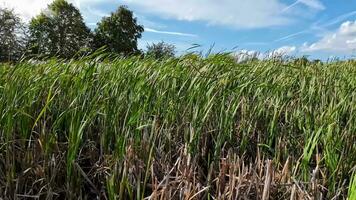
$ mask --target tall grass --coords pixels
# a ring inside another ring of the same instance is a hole
[[[39,63],[25,62],[14,65],[0,64],[0,197],[13,198],[66,198],[139,199],[144,198],[185,199],[286,198],[353,198],[355,193],[356,135],[356,63],[350,61],[301,65],[297,63],[274,60],[249,62],[237,64],[226,55],[214,55],[204,58],[194,55],[187,55],[177,59],[157,60],[140,58],[112,59],[87,57],[77,60],[63,61],[54,59]]]

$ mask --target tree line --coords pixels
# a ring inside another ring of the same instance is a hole
[[[138,49],[138,39],[141,38],[144,31],[144,27],[138,24],[137,20],[134,16],[132,11],[125,6],[119,6],[117,10],[113,12],[107,17],[103,17],[97,24],[96,28],[93,30],[87,27],[79,10],[73,4],[69,3],[65,0],[54,0],[47,8],[38,15],[32,18],[28,24],[23,23],[18,15],[12,10],[4,8],[0,8],[0,61],[14,61],[18,60],[23,56],[35,56],[39,58],[44,57],[72,58],[76,55],[82,55],[89,54],[103,47],[109,52],[119,54],[124,56],[142,54],[141,50]],[[149,45],[147,54],[156,57],[173,56],[175,51],[174,46],[162,42],[157,44]]]

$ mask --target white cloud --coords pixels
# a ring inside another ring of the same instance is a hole
[[[167,26],[161,23],[156,21],[152,21],[152,20],[143,15],[140,15],[136,13],[134,13],[135,17],[137,18],[139,23],[144,25],[146,30],[146,27],[150,27],[150,28],[158,30],[159,29],[163,29],[167,28]]]
[[[347,40],[346,43],[348,44],[352,44],[356,43],[356,38],[352,40]]]
[[[243,62],[248,60],[257,59],[261,59],[263,56],[263,54],[260,54],[258,51],[250,50],[243,49],[233,53],[231,55],[236,61],[237,62]]]
[[[269,52],[264,53],[264,58],[268,59],[271,58],[281,57],[294,55],[296,52],[297,54],[296,50],[297,52],[297,47],[295,46],[283,46],[279,48]]]
[[[236,28],[257,28],[288,24],[294,20],[290,14],[288,15],[280,11],[287,6],[280,0],[255,0],[253,1],[239,0],[154,0],[80,0],[68,0],[81,10],[85,19],[92,23],[101,16],[105,16],[107,13],[92,9],[99,5],[107,4],[114,5],[118,5],[121,3],[139,7],[141,12],[147,12],[155,14],[161,17],[166,17],[180,20],[197,21],[203,21],[209,24],[220,25]],[[22,18],[26,21],[30,20],[34,16],[38,14],[49,4],[54,0],[0,0],[0,6],[4,5],[7,7],[14,8],[16,12],[20,14]],[[319,0],[299,0],[298,3],[304,4],[312,9],[319,10],[324,7]]]
[[[20,15],[23,20],[28,21],[34,16],[40,13],[42,9],[46,8],[48,4],[49,4],[53,1],[51,0],[0,0],[0,6],[3,6],[7,8],[14,9],[14,11]]]
[[[301,50],[305,52],[324,51],[331,52],[346,53],[350,53],[355,50],[356,50],[356,21],[347,21],[343,23],[342,23],[340,27],[336,31],[329,33],[325,35],[318,41],[309,45],[306,42],[301,48]]]
[[[12,9],[25,21],[27,22],[33,17],[37,15],[42,11],[46,9],[49,4],[53,2],[53,0],[0,0],[0,6]],[[94,6],[105,3],[105,4],[109,3],[118,4],[117,0],[67,0],[81,10],[83,16],[88,19],[96,19],[99,17],[105,16],[109,13],[102,12],[101,10],[94,9]]]
[[[288,55],[296,51],[297,48],[294,46],[284,46],[282,47],[281,47],[273,51],[273,54],[282,55]]]
[[[263,53],[253,50],[247,50],[245,49],[237,51],[231,54],[235,59],[238,62],[242,62],[253,59],[257,59],[261,60],[265,59],[269,59],[277,57],[281,57],[291,55],[297,51],[297,47],[295,46],[283,46],[279,48],[272,51]]]
[[[229,26],[235,28],[257,28],[288,24],[294,20],[292,19],[280,11],[287,6],[280,1],[282,0],[256,0],[252,1],[240,0],[163,0],[122,0],[127,4],[138,7],[143,11],[165,17],[182,20],[191,21],[204,21],[209,23],[209,24]],[[319,9],[323,5],[317,0],[303,0],[300,2],[313,9]]]
[[[356,34],[356,21],[352,22],[353,21],[347,21],[343,23],[342,23],[340,27],[340,34],[345,35],[355,36]]]
[[[23,20],[27,22],[28,21],[33,17],[37,15],[42,11],[47,8],[48,5],[54,1],[52,0],[0,0],[0,4],[1,8],[2,6],[7,8],[14,9],[14,10]],[[72,3],[79,8],[81,4],[81,1],[92,1],[94,2],[96,0],[70,0],[68,1]]]
[[[72,2],[76,7],[81,8],[83,7],[81,6],[96,5],[94,4],[106,3],[104,4],[109,3],[114,3],[118,1],[116,0],[69,0],[69,2]]]
[[[89,13],[98,17],[108,17],[109,15],[109,13],[105,12],[102,11],[91,7],[92,6],[86,6],[85,8]]]

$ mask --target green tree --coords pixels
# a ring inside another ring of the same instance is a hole
[[[90,29],[85,24],[79,10],[65,0],[56,0],[48,6],[48,9],[31,20],[29,30],[30,30],[31,38],[30,42],[32,53],[49,56],[57,56],[63,58],[70,58],[81,50],[90,48],[91,37]]]
[[[143,26],[137,24],[137,19],[133,16],[133,12],[129,10],[126,6],[121,6],[108,17],[104,17],[97,25],[98,25],[95,31],[95,45],[97,49],[104,46],[110,51],[116,53],[127,55],[133,54],[138,52],[137,44],[137,40],[141,37],[144,30]]]
[[[19,17],[15,14],[13,10],[11,10],[4,8],[0,8],[0,61],[11,61],[19,59],[25,51],[27,37],[26,32],[26,28]]]
[[[175,55],[175,46],[171,44],[166,43],[162,41],[163,42],[156,43],[156,44],[154,43],[150,45],[147,46],[146,56],[152,56],[156,58],[157,59],[159,59],[167,57],[174,57]]]

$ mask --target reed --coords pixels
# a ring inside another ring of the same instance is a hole
[[[229,56],[221,54],[203,58],[196,55],[187,55],[158,61],[150,58],[127,58],[85,57],[78,60],[62,60],[52,59],[42,62],[24,61],[14,65],[0,64],[0,198],[81,199],[89,198],[112,199],[277,199],[300,199],[345,198],[354,199],[355,194],[356,138],[356,64],[352,61],[343,61],[302,65],[292,61],[270,60],[235,63]]]

